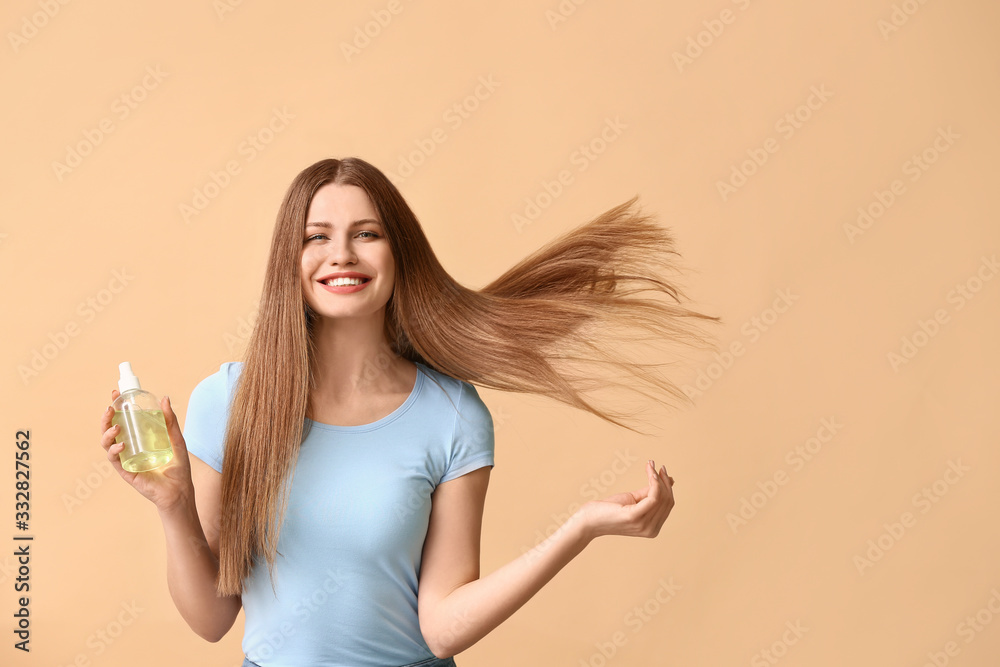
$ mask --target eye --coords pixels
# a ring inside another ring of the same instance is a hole
[[[304,242],[308,242],[314,239],[321,238],[329,238],[324,234],[318,233],[307,237]],[[359,232],[359,236],[362,234],[367,234],[370,236],[362,238],[367,238],[376,239],[381,237],[373,232],[365,230],[366,231]]]

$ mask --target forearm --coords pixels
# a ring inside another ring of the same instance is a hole
[[[217,594],[215,582],[219,569],[219,562],[209,546],[199,519],[195,505],[191,502],[170,511],[160,513],[166,540],[168,588],[175,605],[183,618],[197,634],[208,641],[215,642],[222,638],[233,625],[242,605],[239,596],[222,597]]]
[[[459,587],[439,602],[435,610],[432,651],[439,657],[452,656],[472,646],[498,626],[522,606],[560,570],[583,550],[591,539],[584,530],[578,515],[574,515],[551,535],[532,549],[488,575]]]

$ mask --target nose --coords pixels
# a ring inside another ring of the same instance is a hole
[[[334,241],[329,244],[329,250],[328,261],[332,264],[347,264],[356,262],[356,255],[350,242],[341,240],[342,241]]]

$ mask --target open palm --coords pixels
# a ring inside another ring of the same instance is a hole
[[[662,466],[658,473],[650,460],[646,467],[649,483],[646,487],[633,491],[614,494],[601,500],[589,501],[582,506],[579,511],[591,536],[608,535],[617,535],[647,537],[656,537],[674,505],[674,500],[672,490],[673,480]]]

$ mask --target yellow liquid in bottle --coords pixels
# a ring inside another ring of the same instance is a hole
[[[131,472],[140,472],[152,470],[169,462],[173,455],[162,410],[127,410],[125,411],[116,411],[112,419],[112,425],[120,425],[120,430],[115,442],[125,442],[125,447],[119,456],[124,470]]]

